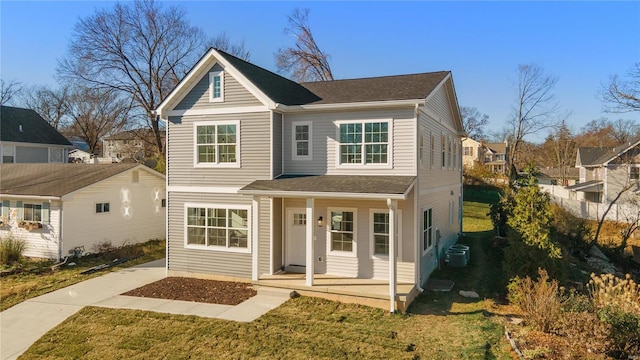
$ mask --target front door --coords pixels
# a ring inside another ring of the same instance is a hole
[[[287,225],[286,240],[286,250],[285,259],[287,267],[304,267],[306,263],[306,209],[302,208],[289,208],[286,212],[287,217],[286,221]]]

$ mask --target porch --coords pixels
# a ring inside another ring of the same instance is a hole
[[[274,275],[264,275],[258,280],[252,282],[255,287],[267,289],[271,288],[280,289],[295,290],[299,295],[315,297],[347,303],[355,303],[388,310],[390,301],[390,290],[388,281],[380,280],[345,277],[326,274],[314,274],[313,287],[306,284],[305,274],[289,273]],[[420,293],[413,283],[401,283],[396,284],[396,295],[395,308],[404,313],[409,305]]]

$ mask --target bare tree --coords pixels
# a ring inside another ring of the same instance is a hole
[[[279,72],[289,73],[292,79],[299,82],[310,81],[327,81],[334,80],[328,59],[329,55],[323,52],[318,46],[312,34],[308,19],[309,9],[302,9],[296,8],[288,18],[289,26],[284,30],[285,34],[293,35],[296,39],[294,47],[279,48],[275,55],[276,59],[276,65]]]
[[[518,65],[517,73],[516,94],[516,100],[513,109],[513,114],[509,122],[512,133],[512,139],[509,150],[509,163],[512,165],[511,170],[513,177],[514,167],[518,162],[518,156],[525,137],[536,133],[546,127],[553,116],[559,108],[552,91],[557,82],[557,78],[546,74],[542,68],[534,64],[526,64],[524,65]]]
[[[116,90],[103,90],[91,88],[78,87],[70,94],[67,111],[73,122],[67,130],[70,135],[78,136],[88,144],[91,153],[97,153],[98,148],[101,140],[104,136],[122,129],[126,123],[128,115],[132,105],[131,101],[121,98]]]
[[[5,105],[9,104],[14,97],[21,92],[21,87],[19,82],[13,80],[6,82],[2,79],[0,79],[0,105]]]
[[[539,152],[544,158],[547,164],[559,170],[559,175],[562,183],[561,185],[567,186],[569,177],[569,169],[574,167],[577,148],[575,139],[565,121],[561,120],[560,122],[552,127],[553,132],[547,137]]]
[[[69,85],[63,85],[56,89],[45,86],[36,86],[24,89],[20,97],[23,105],[28,108],[33,110],[37,113],[56,129],[60,129],[69,125],[67,114],[69,98]]]
[[[225,31],[210,40],[211,44],[211,47],[224,51],[241,59],[248,61],[250,57],[250,51],[246,49],[244,41],[237,43],[232,43],[229,38]]]
[[[154,113],[155,109],[190,68],[204,48],[205,40],[203,33],[199,28],[191,26],[186,20],[184,11],[174,6],[164,8],[162,4],[153,0],[136,0],[132,2],[118,3],[110,10],[99,10],[95,14],[79,20],[75,27],[67,56],[59,63],[58,72],[60,77],[88,84],[94,88],[119,92],[130,97],[145,116],[147,121],[154,134],[158,151],[164,153],[160,122]]]
[[[608,85],[603,85],[601,91],[601,98],[605,104],[605,111],[618,113],[625,112],[640,111],[640,62],[636,62],[627,73],[625,78],[616,74],[610,76]]]
[[[477,139],[481,139],[485,136],[484,133],[484,128],[487,126],[489,119],[488,115],[480,113],[475,107],[468,107],[464,106],[460,108],[460,112],[462,116],[464,128],[470,138]]]

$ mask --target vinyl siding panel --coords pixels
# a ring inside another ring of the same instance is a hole
[[[236,204],[248,206],[252,206],[252,198],[237,195],[221,194],[185,193],[169,192],[168,211],[169,222],[168,227],[168,253],[167,262],[168,270],[172,271],[229,276],[250,279],[252,270],[252,253],[240,253],[212,250],[192,249],[186,248],[184,235],[185,227],[184,220],[185,212],[184,203],[216,204],[229,205]],[[269,221],[261,218],[261,223]]]
[[[270,112],[265,112],[231,115],[184,116],[179,124],[169,123],[167,172],[170,185],[215,186],[231,186],[240,187],[258,179],[271,179],[270,166]],[[236,121],[240,121],[240,168],[222,168],[218,167],[204,168],[194,168],[194,122],[203,121]]]
[[[283,163],[282,154],[283,142],[282,144],[283,136],[283,115],[278,113],[273,113],[273,122],[272,135],[273,139],[272,150],[272,165],[273,171],[272,176],[275,177],[283,173]]]
[[[17,217],[17,200],[9,200],[9,214],[2,213],[2,217],[8,220],[8,226],[0,228],[0,238],[12,234],[26,241],[26,248],[23,256],[31,257],[55,259],[59,258],[60,211],[61,203],[58,201],[52,201],[49,206],[50,221],[48,225],[44,224],[42,228],[29,231],[18,227],[17,223],[19,219]],[[21,200],[23,204],[42,204],[42,202],[31,200]]]
[[[415,175],[414,163],[415,151],[415,115],[414,108],[402,109],[338,112],[287,114],[284,119],[283,128],[284,147],[283,156],[285,160],[284,172],[288,174],[369,175]],[[392,168],[374,168],[370,166],[354,167],[339,167],[337,153],[339,141],[337,121],[378,120],[393,120],[392,162]],[[296,121],[312,121],[312,160],[292,160],[292,124]]]
[[[213,107],[218,108],[246,106],[259,106],[263,104],[235,79],[228,72],[224,71],[224,90],[223,94],[224,98],[224,102],[209,102],[209,73],[213,71],[219,71],[224,70],[220,64],[215,64],[210,70],[206,72],[193,88],[178,104],[173,110],[200,109]]]
[[[329,199],[316,199],[314,215],[316,219],[321,215],[325,222],[323,227],[314,226],[315,244],[315,273],[323,273],[348,277],[388,279],[388,261],[371,258],[372,241],[371,236],[370,209],[387,210],[386,202],[380,201]],[[329,242],[330,217],[329,208],[346,209],[356,209],[356,253],[344,256],[330,253]],[[402,233],[397,247],[403,249],[398,258],[398,280],[405,282],[413,282],[414,276],[414,241],[413,206],[411,201],[399,201],[398,208],[402,213]],[[305,199],[284,199],[285,209],[290,207],[305,208]],[[320,257],[324,261],[319,261]]]
[[[166,208],[161,208],[161,199],[165,197],[165,180],[144,170],[133,170],[139,173],[139,183],[132,183],[132,171],[125,172],[80,190],[72,195],[71,200],[65,200],[63,206],[63,256],[67,254],[76,247],[84,247],[85,252],[96,252],[98,245],[107,242],[116,247],[124,245],[145,242],[151,239],[161,239],[165,237]],[[95,213],[96,203],[110,203],[110,209],[109,213]],[[158,198],[154,195],[158,192]]]

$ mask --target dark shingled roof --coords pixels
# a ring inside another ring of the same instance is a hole
[[[39,115],[34,110],[5,106],[1,106],[0,119],[0,140],[12,142],[47,144],[72,146],[71,142],[48,123]]]
[[[320,193],[324,192],[331,193],[379,194],[394,194],[401,195],[407,193],[416,178],[412,176],[357,176],[335,175],[319,175],[315,176],[285,177],[272,180],[257,180],[243,187],[240,192],[254,193],[259,192],[301,192]]]
[[[445,71],[405,75],[389,76],[353,79],[297,83],[260,67],[238,58],[220,50],[216,49],[223,57],[274,102],[289,105],[329,104],[340,103],[423,99],[427,97],[435,88],[450,72]]]
[[[140,165],[134,163],[127,164],[0,164],[0,194],[17,195],[54,196],[60,197],[133,168]]]
[[[577,150],[581,161],[581,166],[586,166],[601,165],[620,155],[639,143],[640,143],[640,133],[639,135],[622,144],[616,146],[612,148],[610,147],[582,147]]]
[[[448,71],[403,75],[365,78],[301,83],[302,85],[321,98],[313,103],[314,104],[350,103],[380,101],[405,100],[422,99],[426,98],[449,73]]]
[[[289,105],[300,105],[310,103],[321,99],[297,83],[253,64],[229,54],[221,50],[216,49],[225,59],[274,102]]]

